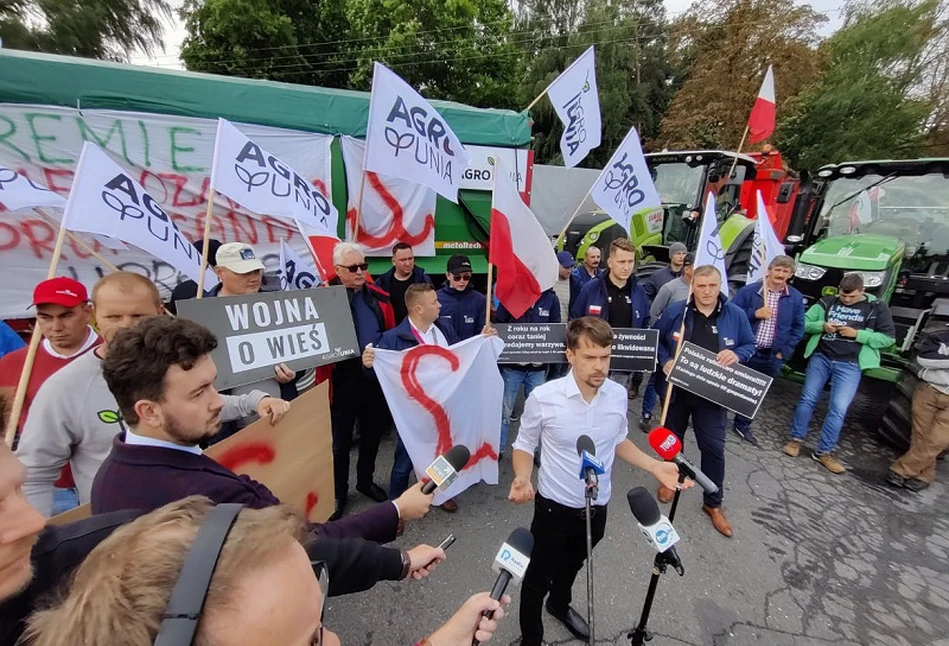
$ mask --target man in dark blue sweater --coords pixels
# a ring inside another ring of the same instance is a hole
[[[471,286],[472,274],[472,267],[469,257],[462,255],[453,255],[447,263],[446,282],[438,292],[438,300],[441,306],[440,319],[452,327],[460,340],[468,339],[482,332],[486,322],[486,297]]]

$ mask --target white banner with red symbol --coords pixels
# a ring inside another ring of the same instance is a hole
[[[435,222],[436,192],[428,187],[409,181],[366,171],[365,184],[362,190],[362,206],[358,222],[359,231],[355,239],[362,247],[367,256],[390,257],[395,243],[403,242],[412,246],[416,257],[435,256]],[[348,200],[346,223],[346,240],[354,240],[353,231],[362,178],[362,163],[365,145],[363,141],[343,135],[340,139],[346,175]]]
[[[64,197],[68,195],[83,143],[89,141],[110,152],[123,169],[154,198],[188,241],[202,238],[208,186],[217,124],[216,120],[167,115],[105,110],[81,110],[55,106],[0,103],[0,165]],[[32,211],[11,212],[0,207],[0,269],[9,278],[0,285],[0,319],[27,316],[33,287],[46,277],[56,236],[56,228]],[[217,197],[211,227],[211,237],[224,242],[242,241],[253,245],[269,270],[277,271],[281,241],[286,241],[300,254],[309,253],[305,241],[292,223],[249,212],[224,196]],[[331,194],[330,177],[332,136],[270,127],[241,124],[241,130],[327,195]],[[118,267],[146,275],[157,284],[163,297],[187,277],[162,260],[133,249],[107,249],[97,242],[92,247]],[[72,276],[90,288],[108,270],[71,240],[66,240],[58,274]],[[57,210],[50,209],[50,215],[61,216]]]
[[[412,460],[416,473],[422,475],[435,458],[457,444],[465,445],[472,454],[468,464],[446,491],[436,492],[434,504],[439,505],[482,480],[490,484],[498,483],[498,451],[503,392],[503,382],[496,363],[504,346],[502,339],[478,335],[448,348],[432,345],[421,345],[403,352],[376,350],[374,367],[391,411],[399,434]]]

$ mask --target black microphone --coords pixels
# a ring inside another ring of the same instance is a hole
[[[659,552],[663,553],[665,560],[676,569],[680,576],[685,573],[680,558],[674,545],[680,538],[670,521],[661,514],[659,507],[652,495],[644,487],[637,487],[630,490],[627,495],[628,502],[632,513],[637,520],[641,531],[651,546]]]
[[[464,469],[470,458],[470,451],[466,446],[458,444],[454,446],[444,454],[436,458],[424,472],[431,478],[423,484],[421,491],[426,495],[432,494],[436,488],[447,489],[457,477],[458,472]]]
[[[592,500],[596,500],[598,496],[598,475],[604,473],[603,465],[600,461],[596,459],[596,448],[592,439],[586,435],[581,435],[577,441],[576,447],[578,455],[581,457],[581,469],[580,478],[585,479],[588,495]]]
[[[495,559],[492,569],[498,572],[498,576],[490,593],[491,598],[499,601],[503,596],[510,582],[518,583],[523,579],[530,561],[530,557],[534,544],[534,538],[530,531],[524,528],[516,528],[501,547]],[[490,619],[494,616],[494,611],[488,611],[482,615]],[[476,646],[481,642],[474,638],[471,645]]]

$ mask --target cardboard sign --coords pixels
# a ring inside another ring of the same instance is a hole
[[[498,360],[500,364],[542,363],[547,364],[559,364],[566,363],[565,346],[566,324],[517,323],[513,324],[491,324],[498,331],[498,335],[504,342],[504,348]]]
[[[294,371],[341,361],[358,355],[358,346],[346,291],[342,286],[283,292],[264,292],[242,296],[207,298],[178,302],[178,316],[198,322],[216,334],[220,343],[212,355],[219,372],[215,386],[221,390],[273,377],[275,364],[285,363]]]
[[[659,334],[658,330],[650,329],[620,328],[613,328],[614,338],[610,366],[611,370],[635,372],[642,371],[651,371],[655,369],[657,358]]]
[[[324,522],[334,511],[332,444],[328,394],[328,382],[323,382],[294,400],[288,413],[274,426],[267,420],[259,420],[227,439],[207,449],[205,454],[239,474],[244,474],[266,485],[281,501],[312,522]],[[49,519],[50,524],[61,525],[88,517],[91,511],[86,504]]]
[[[683,346],[668,378],[674,385],[753,420],[774,379],[768,376],[738,364],[726,368],[716,362],[716,354],[687,341]]]

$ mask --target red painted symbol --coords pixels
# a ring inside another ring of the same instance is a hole
[[[425,215],[425,221],[421,232],[415,235],[410,234],[405,228],[404,221],[404,211],[402,206],[383,184],[376,173],[366,171],[366,179],[371,189],[375,191],[392,214],[392,219],[390,227],[382,236],[375,236],[368,233],[364,227],[364,218],[360,219],[359,227],[355,237],[358,242],[371,248],[390,248],[395,242],[403,242],[411,246],[416,246],[421,244],[430,237],[434,229],[434,214]],[[354,227],[356,216],[356,208],[350,208],[347,213],[347,219],[350,229]]]
[[[417,377],[417,369],[422,360],[429,356],[438,357],[448,362],[452,372],[457,371],[460,366],[460,361],[455,353],[444,347],[432,345],[420,345],[407,351],[403,358],[400,374],[402,383],[408,395],[432,415],[438,436],[435,454],[441,455],[448,451],[453,445],[450,419],[443,407],[425,392]],[[464,469],[469,469],[484,459],[498,460],[498,456],[491,445],[486,442],[472,454]]]

